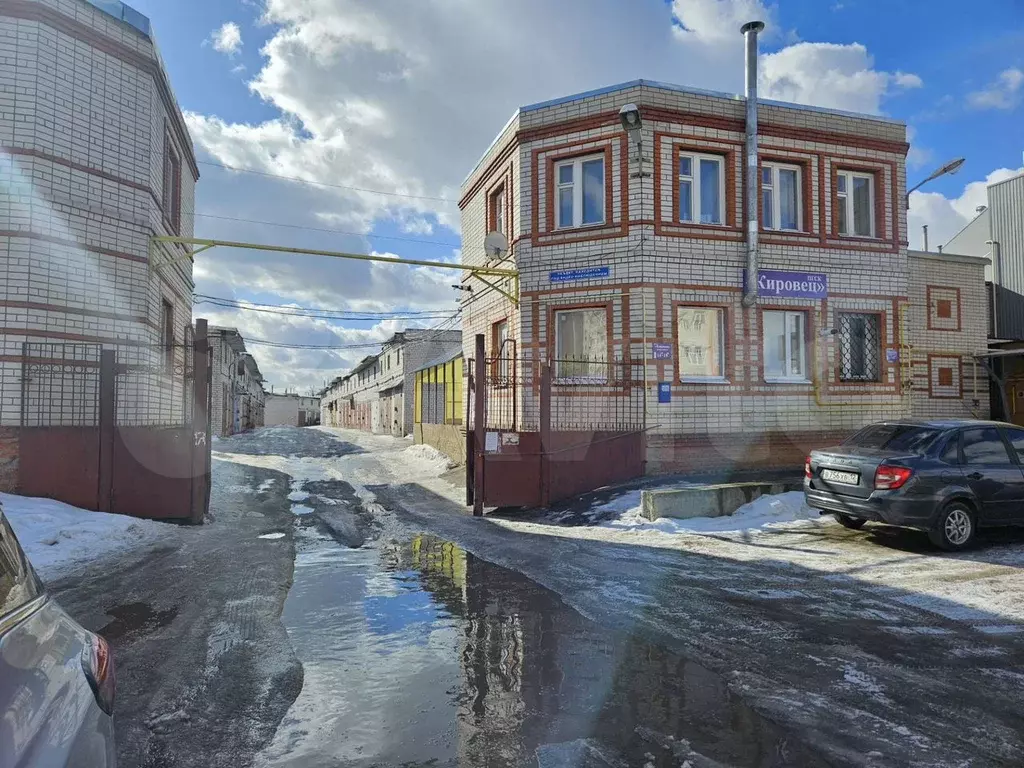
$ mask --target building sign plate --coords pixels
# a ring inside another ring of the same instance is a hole
[[[828,295],[828,279],[826,274],[767,270],[758,270],[758,292],[761,297],[826,299]],[[746,270],[743,274],[745,280]]]
[[[671,403],[671,382],[659,382],[658,387],[658,402],[661,404]]]
[[[569,282],[580,280],[586,280],[610,277],[611,271],[609,266],[594,267],[569,270],[555,271],[549,273],[549,281],[553,283]]]
[[[671,359],[671,344],[667,343],[652,343],[652,358],[655,360],[667,360]]]

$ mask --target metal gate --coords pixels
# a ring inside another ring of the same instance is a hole
[[[551,360],[536,366],[514,358],[486,359],[483,353],[483,336],[478,336],[467,402],[467,500],[480,515],[484,506],[541,506],[644,474],[646,394],[643,379],[643,361],[591,359]]]
[[[210,356],[203,320],[198,338],[188,326],[182,345],[152,345],[127,342],[114,345],[49,342],[24,342],[22,352],[21,414],[19,436],[19,491],[27,495],[51,497],[84,508],[151,518],[202,521],[207,510],[210,457],[208,413]]]

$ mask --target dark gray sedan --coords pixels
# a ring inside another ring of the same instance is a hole
[[[112,710],[114,693],[113,663],[107,643],[72,620],[45,592],[20,547],[0,508],[0,768],[111,768],[115,763]]]
[[[1024,428],[999,422],[971,420],[905,420],[870,424],[836,447],[813,451],[805,462],[804,490],[808,506],[833,513],[842,525],[856,529],[872,521],[925,530],[937,546],[954,551],[970,546],[979,527],[1024,525]]]

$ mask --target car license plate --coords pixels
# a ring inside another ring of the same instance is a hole
[[[859,474],[852,472],[848,472],[829,469],[823,469],[821,472],[822,479],[828,482],[832,482],[849,485],[859,485]]]

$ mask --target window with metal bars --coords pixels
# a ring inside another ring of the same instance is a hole
[[[840,366],[840,381],[880,381],[881,334],[880,327],[880,315],[872,313],[839,312]]]

